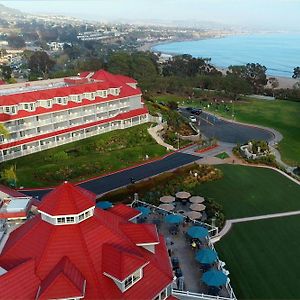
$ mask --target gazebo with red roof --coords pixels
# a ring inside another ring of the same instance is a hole
[[[0,299],[142,299],[167,299],[172,293],[172,269],[163,237],[158,234],[155,225],[136,224],[129,222],[122,216],[95,207],[95,195],[69,183],[65,182],[45,196],[39,206],[40,213],[12,232],[4,247],[0,257]]]

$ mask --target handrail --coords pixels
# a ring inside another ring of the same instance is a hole
[[[215,299],[222,300],[229,300],[236,299],[235,297],[233,298],[224,297],[220,296],[215,296],[202,293],[198,293],[186,291],[182,291],[174,289],[172,294],[176,296],[182,296],[189,297],[197,299],[212,300],[217,300]]]

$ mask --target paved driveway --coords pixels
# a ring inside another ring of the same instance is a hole
[[[203,112],[199,116],[195,116],[197,119],[196,127],[200,128],[200,132],[205,136],[209,138],[215,138],[220,141],[228,143],[236,144],[240,143],[241,144],[247,143],[248,141],[253,139],[258,140],[265,140],[269,142],[274,139],[274,134],[267,130],[256,127],[249,126],[235,123],[221,119],[215,116]],[[192,114],[184,109],[183,108],[181,111],[183,115],[188,117]]]
[[[201,157],[188,154],[184,153],[177,152],[159,160],[157,160],[144,165],[135,167],[109,175],[97,179],[93,179],[86,182],[80,184],[80,186],[98,195],[102,194],[107,192],[130,184],[130,177],[137,181],[147,178],[185,165],[195,161],[201,159]],[[43,195],[44,195],[52,189],[47,189],[43,190],[22,190],[22,192],[28,195],[41,199]]]

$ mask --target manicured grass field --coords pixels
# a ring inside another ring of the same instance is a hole
[[[232,103],[211,104],[207,107],[208,102],[182,97],[171,95],[164,95],[155,97],[156,100],[160,102],[165,102],[170,100],[177,101],[182,105],[188,106],[205,108],[205,109],[218,114],[231,120],[233,113],[235,120],[248,123],[260,125],[276,129],[285,137],[279,144],[279,149],[282,155],[283,160],[292,164],[300,164],[300,106],[299,102],[284,101],[282,100],[270,101],[250,99],[239,101],[233,105]]]
[[[118,130],[82,140],[12,160],[2,164],[2,169],[15,163],[17,167],[18,186],[31,187],[41,187],[60,184],[63,180],[79,181],[123,168],[134,164],[140,162],[146,161],[146,155],[150,158],[158,157],[166,154],[165,148],[157,144],[147,131],[149,124],[144,124],[124,130]]]
[[[300,202],[299,198],[300,192],[300,186],[290,180],[279,173],[270,169],[259,168],[233,165],[220,165],[216,166],[223,171],[224,177],[220,180],[203,183],[195,187],[193,193],[195,194],[214,199],[223,206],[226,219],[230,219],[260,215],[272,213],[300,210]]]
[[[300,290],[299,286],[300,274],[300,261],[299,257],[300,249],[299,239],[300,233],[300,216],[295,216],[244,223],[234,224],[230,232],[217,243],[215,245],[219,255],[220,259],[226,261],[226,267],[230,272],[231,283],[238,299],[300,299]]]

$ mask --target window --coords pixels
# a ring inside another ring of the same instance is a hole
[[[168,296],[167,289],[164,290],[153,299],[155,300],[165,300],[167,297]]]
[[[51,100],[47,100],[47,104],[46,105],[47,107],[51,107]]]
[[[90,215],[90,211],[86,211],[88,212],[85,212],[85,217],[89,217]]]
[[[58,224],[62,224],[65,223],[65,217],[63,217],[59,218],[61,217],[57,218],[57,222]]]
[[[136,271],[131,275],[124,280],[123,285],[123,291],[127,290],[128,289],[132,286],[138,281],[142,278],[142,269],[139,269]]]
[[[69,223],[74,223],[75,219],[74,217],[66,217],[66,222]]]
[[[79,221],[83,220],[84,218],[84,214],[80,214],[79,217]]]
[[[8,113],[10,113],[10,107],[8,106],[5,107],[5,112]]]
[[[34,103],[30,103],[29,106],[29,108],[32,112],[35,108],[35,104]]]
[[[16,112],[16,107],[14,106],[13,105],[11,110],[12,114],[15,114]]]
[[[29,104],[25,103],[24,105],[24,109],[27,110],[29,109]]]

